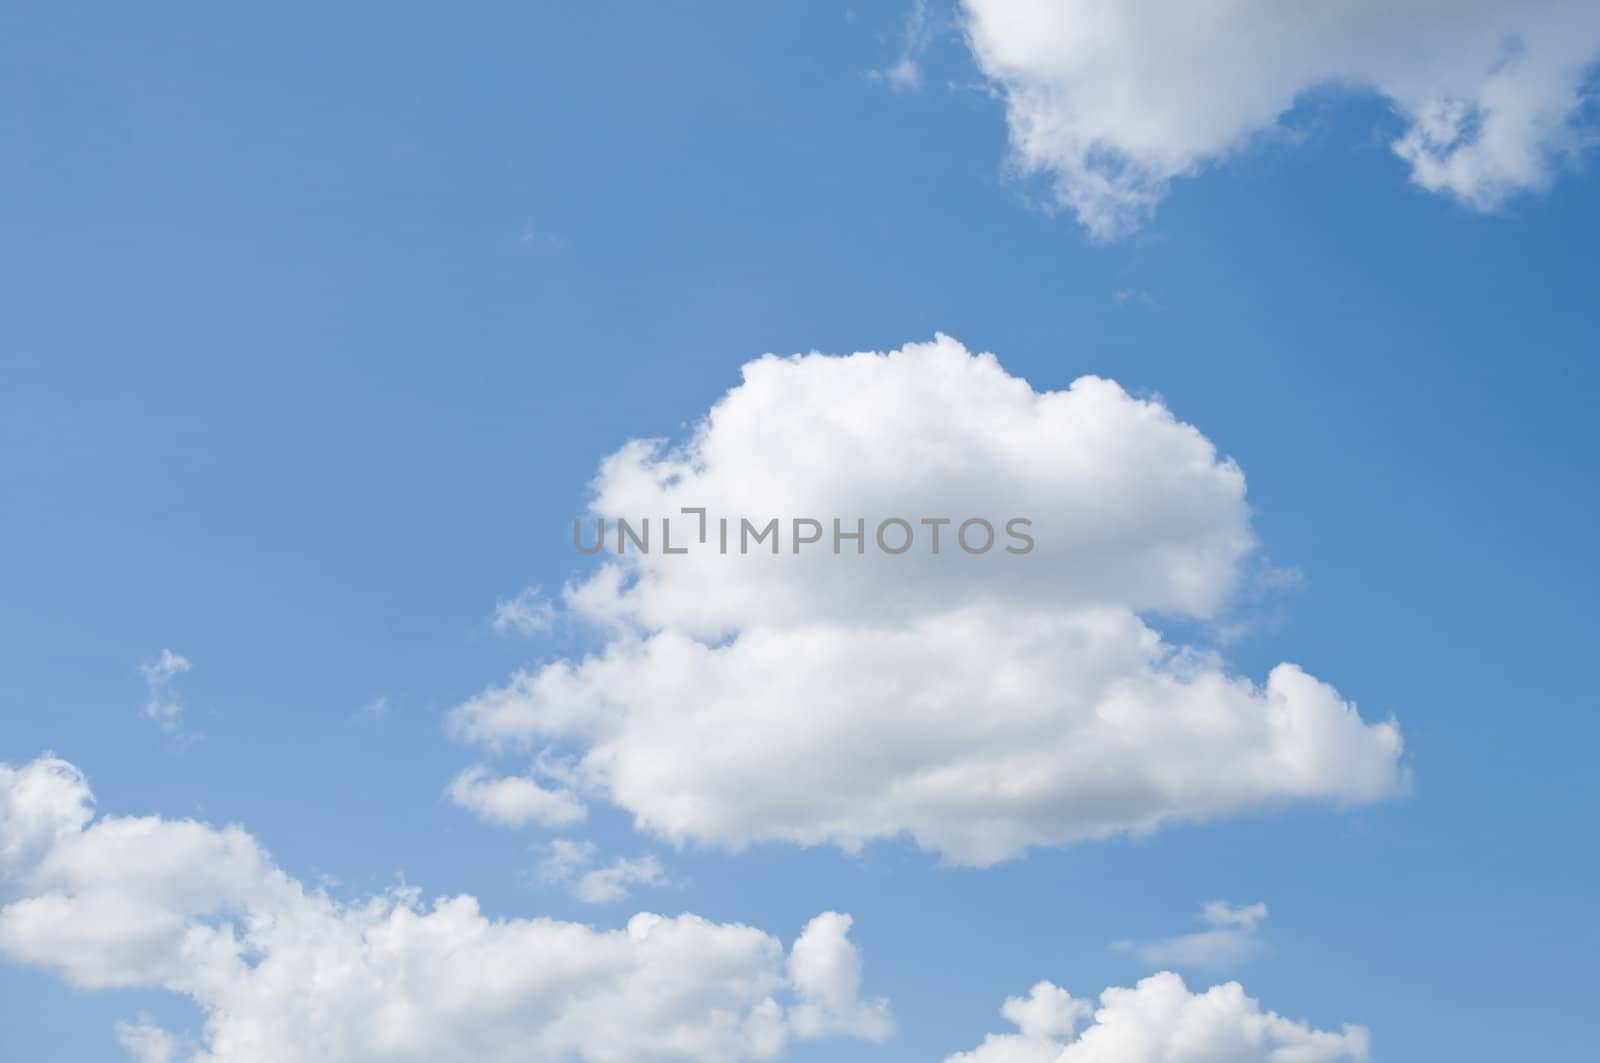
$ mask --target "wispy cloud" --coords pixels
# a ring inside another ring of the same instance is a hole
[[[1259,926],[1268,917],[1268,908],[1263,902],[1238,907],[1221,900],[1208,902],[1202,908],[1199,919],[1208,929],[1147,942],[1125,941],[1114,942],[1114,950],[1131,954],[1150,966],[1186,968],[1226,968],[1244,960],[1260,949]]]
[[[559,235],[537,226],[527,225],[522,228],[518,237],[519,243],[526,247],[535,248],[548,251],[560,251],[564,246],[564,241]]]
[[[607,865],[595,866],[598,851],[592,842],[557,839],[551,843],[548,856],[540,866],[540,878],[547,883],[566,886],[579,901],[592,904],[615,902],[626,898],[633,886],[661,885],[665,880],[664,870],[656,858],[649,855],[636,858],[620,858]]]
[[[933,30],[929,12],[928,0],[914,0],[912,8],[907,16],[901,42],[901,50],[895,62],[883,69],[871,71],[868,77],[885,84],[897,91],[914,91],[921,88],[923,81],[921,58],[932,41]]]
[[[188,659],[165,648],[155,660],[140,665],[140,671],[145,678],[147,693],[142,714],[156,722],[167,734],[178,735],[182,734],[182,702],[171,689],[175,679],[192,668]]]
[[[1263,593],[1268,592],[1297,590],[1305,586],[1306,581],[1303,571],[1296,567],[1275,565],[1264,560],[1255,570],[1253,576],[1254,589]]]
[[[555,607],[541,592],[541,587],[533,586],[524,589],[511,599],[497,602],[492,619],[494,630],[501,633],[513,633],[529,635],[547,632],[553,627],[555,619]]]

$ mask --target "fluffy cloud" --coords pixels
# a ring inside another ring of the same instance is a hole
[[[1004,94],[1014,156],[1024,170],[1052,176],[1056,195],[1097,237],[1114,237],[1136,226],[1164,194],[1171,179],[1194,173],[1276,126],[1304,93],[1333,84],[1375,93],[1390,102],[1405,124],[1393,148],[1409,165],[1416,184],[1486,210],[1513,193],[1545,183],[1554,157],[1580,140],[1573,126],[1590,66],[1600,54],[1600,7],[1588,0],[1362,0],[1288,5],[1267,0],[1181,5],[1162,0],[964,0],[968,38],[978,64]]]
[[[886,1037],[893,1027],[883,1001],[863,1002],[860,997],[861,964],[858,952],[848,944],[848,933],[853,923],[850,916],[830,911],[815,918],[795,944],[788,958],[789,980],[801,1000],[789,1015],[793,1030],[804,1037],[847,1036],[877,1041]]]
[[[1368,1059],[1369,1039],[1364,1028],[1346,1025],[1340,1033],[1321,1031],[1261,1009],[1237,982],[1218,985],[1202,993],[1192,993],[1177,974],[1163,973],[1144,979],[1132,988],[1109,988],[1102,993],[1098,1010],[1047,981],[1037,984],[1026,998],[1008,998],[1001,1012],[1019,1029],[1015,1034],[990,1034],[979,1048],[947,1057],[946,1063],[1338,1063]],[[1093,1016],[1088,1026],[1079,1033],[1078,1025]]]
[[[1189,967],[1222,968],[1247,958],[1260,947],[1259,926],[1268,916],[1267,905],[1260,903],[1244,906],[1233,906],[1224,901],[1212,901],[1203,906],[1199,917],[1206,926],[1205,930],[1147,942],[1121,941],[1113,945],[1117,950],[1133,954],[1143,962],[1156,967]]]
[[[614,554],[564,595],[569,608],[610,632],[599,652],[520,674],[455,709],[451,727],[464,740],[536,753],[578,791],[626,808],[642,827],[669,839],[739,846],[764,839],[855,847],[905,833],[952,861],[986,865],[1034,845],[1062,843],[1310,798],[1350,804],[1385,798],[1406,785],[1397,726],[1366,721],[1335,690],[1291,663],[1277,666],[1262,684],[1229,673],[1214,653],[1165,642],[1144,617],[1165,614],[1207,621],[1229,601],[1254,549],[1242,472],[1157,400],[1133,398],[1111,381],[1085,376],[1065,391],[1042,392],[945,336],[886,355],[766,357],[745,365],[743,383],[722,398],[681,448],[635,440],[604,461],[594,484],[593,515],[656,523],[656,550]],[[1031,519],[1032,552],[968,554],[954,540],[962,521],[983,517],[999,528],[1012,516]],[[911,524],[916,548],[891,555],[874,542],[874,529],[895,516]],[[740,552],[739,521],[779,519],[780,544]],[[816,520],[823,542],[799,544],[794,518]],[[866,536],[832,551],[833,520]],[[689,553],[662,553],[660,519],[672,519],[671,538]],[[925,519],[949,519],[937,554]],[[735,527],[728,554],[720,552],[720,519]]]
[[[452,780],[446,792],[453,802],[485,819],[511,828],[533,823],[549,827],[568,825],[583,819],[586,813],[583,804],[566,790],[548,788],[529,776],[493,776],[486,767],[479,765],[464,770]]]
[[[156,987],[191,996],[206,1015],[203,1036],[195,1048],[146,1021],[120,1026],[117,1035],[131,1055],[148,1063],[299,1063],[458,1059],[609,1063],[642,1060],[730,1061],[773,1058],[790,1038],[841,1034],[881,1039],[891,1028],[884,1004],[859,1000],[859,960],[847,936],[849,918],[828,912],[809,923],[787,955],[779,940],[752,927],[641,913],[613,932],[545,919],[489,920],[468,895],[423,905],[411,890],[344,905],[286,876],[244,830],[153,818],[94,817],[88,784],[70,764],[45,757],[17,769],[0,767],[0,957],[56,968],[78,987]]]

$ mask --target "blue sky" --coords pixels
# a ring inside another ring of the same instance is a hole
[[[874,79],[905,47],[906,7],[719,4],[451,11],[410,4],[81,10],[21,4],[0,32],[0,247],[0,762],[18,766],[49,750],[83,769],[104,812],[242,824],[289,874],[354,899],[405,881],[429,896],[472,893],[494,917],[549,916],[613,928],[641,909],[749,924],[790,942],[818,911],[850,912],[868,996],[889,998],[897,1028],[890,1040],[796,1042],[785,1059],[938,1060],[1006,1027],[996,1009],[1043,978],[1086,998],[1152,971],[1113,942],[1183,935],[1207,900],[1268,904],[1256,952],[1219,972],[1184,972],[1193,988],[1236,977],[1268,1008],[1321,1029],[1364,1024],[1377,1060],[1579,1058],[1587,1047],[1595,936],[1593,617],[1595,314],[1600,195],[1591,155],[1556,160],[1545,186],[1484,212],[1419,187],[1389,146],[1404,126],[1392,101],[1356,89],[1312,91],[1267,135],[1179,177],[1135,231],[1095,240],[1009,152],[1005,102],[937,7],[915,92]],[[481,823],[444,794],[480,751],[446,734],[449,711],[515,672],[601,645],[578,625],[522,636],[493,629],[494,605],[533,585],[551,594],[586,571],[568,539],[600,460],[632,437],[683,436],[761,353],[890,351],[941,332],[1044,392],[1094,373],[1164,404],[1243,468],[1259,557],[1304,574],[1300,587],[1243,597],[1230,613],[1248,629],[1224,644],[1209,623],[1159,622],[1168,638],[1220,648],[1231,670],[1259,681],[1281,660],[1328,680],[1370,720],[1400,721],[1411,793],[1351,808],[1276,802],[1210,821],[1032,851],[989,868],[954,867],[902,837],[846,854],[835,846],[668,844],[601,800],[577,832]],[[178,997],[147,989],[75,990],[45,964],[0,964],[4,1056],[41,1062],[119,1059],[114,1023],[142,1014],[198,1035],[202,1015]],[[537,873],[552,836],[588,838],[606,856],[656,855],[667,881],[594,906]],[[145,665],[168,648],[192,663],[168,688],[184,705],[175,733],[146,717]]]

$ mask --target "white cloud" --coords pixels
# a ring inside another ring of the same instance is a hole
[[[1200,917],[1207,930],[1146,942],[1122,941],[1113,945],[1117,950],[1133,954],[1143,962],[1153,967],[1206,968],[1215,969],[1227,967],[1247,958],[1260,948],[1259,927],[1269,913],[1264,903],[1235,907],[1224,901],[1212,901],[1203,906]]]
[[[800,1001],[790,1014],[794,1030],[803,1036],[847,1036],[881,1042],[894,1028],[885,1000],[863,1001],[860,996],[862,960],[847,938],[852,924],[851,916],[831,911],[815,918],[790,952],[787,973]]]
[[[446,897],[424,906],[415,890],[397,891],[353,904],[341,903],[285,875],[244,830],[154,818],[93,817],[91,794],[81,774],[61,760],[42,758],[18,768],[0,765],[0,957],[57,969],[76,987],[157,987],[192,998],[204,1015],[204,1030],[194,1050],[145,1020],[119,1028],[124,1047],[145,1063],[366,1063],[452,1059],[605,1063],[657,1060],[725,1062],[774,1058],[791,1038],[841,1034],[877,1038],[888,1035],[887,1012],[844,993],[859,962],[845,935],[849,918],[826,913],[805,927],[787,956],[780,940],[748,926],[642,913],[611,932],[549,919],[488,919],[471,896]]]
[[[1212,927],[1248,930],[1256,928],[1269,914],[1267,906],[1262,902],[1241,906],[1234,906],[1225,901],[1218,900],[1208,902],[1202,907],[1201,918]]]
[[[574,895],[581,901],[594,904],[615,902],[626,898],[632,885],[659,885],[664,879],[663,869],[655,857],[647,855],[639,858],[619,858],[606,866],[589,870],[580,876],[574,887]]]
[[[1290,566],[1276,566],[1264,561],[1255,571],[1254,580],[1257,590],[1263,592],[1293,590],[1301,588],[1305,585],[1305,574],[1298,568]]]
[[[913,0],[911,8],[906,17],[900,51],[896,61],[885,69],[871,72],[871,76],[897,91],[914,91],[922,87],[923,81],[921,58],[932,40],[933,29],[927,0]]]
[[[86,793],[86,784],[79,773],[64,762],[47,756],[17,771],[0,762],[0,898],[14,889],[22,874],[53,850],[58,839],[80,831],[93,815],[80,795]]]
[[[1097,1009],[1048,982],[1038,983],[1027,998],[1009,998],[1001,1011],[1018,1029],[1018,1033],[990,1034],[978,1048],[948,1056],[945,1063],[1341,1063],[1369,1058],[1369,1035],[1362,1027],[1347,1025],[1338,1033],[1318,1030],[1263,1010],[1233,981],[1193,994],[1177,974],[1160,973],[1140,981],[1134,988],[1106,988]],[[1093,1018],[1081,1032],[1078,1025]]]
[[[499,601],[496,606],[492,620],[493,629],[500,633],[511,632],[526,635],[538,634],[551,631],[555,617],[555,609],[552,603],[543,596],[539,587],[530,587],[524,589],[511,599]]]
[[[139,666],[146,682],[147,695],[142,714],[158,723],[162,730],[170,734],[178,734],[181,730],[183,704],[171,691],[173,680],[192,669],[189,660],[164,648],[158,658]]]
[[[1580,138],[1573,126],[1591,64],[1600,56],[1600,6],[1586,0],[1361,0],[1289,5],[1267,0],[1184,6],[1161,0],[964,0],[968,38],[976,61],[1004,95],[1014,157],[1024,171],[1050,175],[1056,196],[1096,237],[1113,238],[1137,226],[1163,196],[1173,179],[1194,174],[1276,127],[1304,93],[1329,85],[1373,92],[1389,102],[1405,124],[1392,148],[1410,167],[1413,182],[1483,210],[1547,181],[1554,156],[1575,148]]]
[[[176,676],[188,672],[191,667],[190,662],[182,656],[174,653],[165,647],[156,659],[140,666],[140,670],[151,685],[163,685]]]
[[[176,1063],[180,1049],[177,1039],[167,1031],[147,1020],[141,1020],[136,1023],[119,1023],[115,1029],[120,1046],[137,1063]]]
[[[566,789],[550,789],[528,776],[493,777],[483,765],[475,765],[458,774],[447,789],[448,795],[455,804],[486,820],[508,827],[520,827],[532,822],[548,827],[563,826],[582,820],[586,814],[585,805]]]
[[[1031,518],[1036,545],[1030,554],[969,556],[949,543],[935,556],[927,536],[907,555],[833,553],[830,544],[793,553],[786,529],[780,553],[720,554],[710,545],[687,553],[614,556],[564,595],[569,608],[611,632],[601,651],[520,674],[455,709],[451,726],[462,739],[562,760],[570,786],[628,810],[640,826],[669,839],[737,846],[768,839],[848,848],[905,833],[953,861],[982,865],[1043,846],[1310,799],[1359,804],[1402,791],[1401,735],[1393,723],[1368,723],[1332,688],[1291,663],[1274,668],[1263,685],[1229,673],[1215,653],[1167,643],[1140,614],[1215,619],[1237,587],[1254,544],[1242,472],[1155,399],[1134,399],[1111,381],[1085,376],[1065,391],[1041,392],[943,336],[887,355],[765,357],[744,366],[744,382],[721,399],[681,449],[636,440],[602,462],[592,511],[613,518],[675,517],[674,541],[695,541],[698,521],[679,510],[705,506],[709,517],[864,519],[869,530],[884,518]]]
[[[569,887],[577,900],[592,904],[611,903],[627,898],[632,887],[660,885],[666,880],[664,870],[656,857],[619,858],[604,866],[595,867],[597,851],[593,843],[558,839],[551,843],[548,855],[540,866],[541,876],[546,882]]]

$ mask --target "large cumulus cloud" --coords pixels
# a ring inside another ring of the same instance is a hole
[[[94,817],[88,783],[71,764],[48,757],[14,768],[0,763],[0,958],[59,969],[77,987],[157,987],[191,997],[206,1017],[196,1039],[137,1021],[119,1029],[120,1040],[137,1059],[199,1063],[347,1063],[454,1060],[626,1063],[638,1060],[692,1060],[716,1063],[773,1058],[791,1038],[845,1035],[881,1040],[891,1026],[885,1004],[860,999],[861,962],[849,940],[850,917],[828,912],[809,923],[787,954],[780,940],[755,928],[683,916],[638,915],[617,931],[546,919],[488,919],[469,895],[423,903],[413,889],[344,904],[285,875],[245,830],[154,818]]]
[[[715,547],[611,556],[565,593],[568,608],[608,632],[598,652],[519,674],[456,708],[453,731],[483,747],[534,756],[549,787],[618,804],[644,828],[671,839],[737,846],[769,839],[847,847],[902,834],[956,862],[984,864],[1053,844],[1309,799],[1351,804],[1379,800],[1405,787],[1400,735],[1393,722],[1368,722],[1335,689],[1293,664],[1280,664],[1260,682],[1230,673],[1216,652],[1166,642],[1151,617],[1213,618],[1229,601],[1255,549],[1241,470],[1155,399],[1135,399],[1111,381],[1089,377],[1044,393],[946,336],[886,354],[757,359],[680,447],[633,441],[604,461],[594,485],[594,516],[673,520],[678,543],[694,540],[700,508],[709,518],[864,521],[867,530],[896,515],[917,526],[918,547],[901,555],[818,546],[722,553]],[[986,517],[998,525],[1014,515],[1031,519],[1032,552],[971,554],[950,545],[933,554],[921,519]]]

